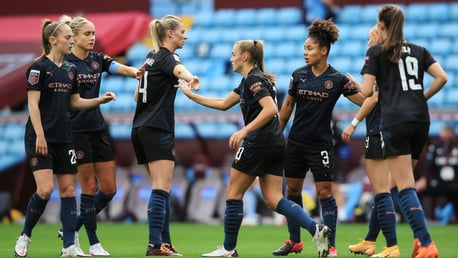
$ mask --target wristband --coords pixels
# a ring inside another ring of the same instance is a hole
[[[352,120],[351,125],[352,125],[356,128],[360,122],[356,117]]]

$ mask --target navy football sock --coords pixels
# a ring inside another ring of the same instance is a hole
[[[424,246],[428,246],[432,241],[427,227],[424,213],[421,205],[418,199],[415,188],[407,188],[399,192],[400,204],[410,226],[413,232],[415,237],[419,239],[423,247]]]
[[[164,223],[165,213],[166,200],[169,193],[162,190],[152,190],[148,205],[147,214],[148,212],[149,234],[149,244],[158,245],[162,244],[162,232]]]
[[[39,193],[34,193],[30,198],[28,202],[25,219],[25,223],[22,231],[20,235],[25,234],[30,237],[32,236],[32,231],[35,226],[39,220],[42,214],[46,207],[47,203],[49,200],[42,199],[38,194]]]
[[[301,229],[300,225],[294,224],[293,221],[289,220],[287,220],[288,231],[289,231],[290,236],[290,240],[296,243],[299,243],[301,240]],[[303,207],[303,200],[301,195],[297,196],[288,195],[287,198],[292,201],[296,203],[301,207]]]
[[[236,247],[238,235],[241,224],[243,217],[243,200],[229,199],[226,201],[226,205],[224,221],[224,230],[225,234],[224,241],[224,248],[227,250],[232,250]]]
[[[62,224],[63,232],[63,247],[66,248],[74,244],[75,229],[76,219],[76,197],[66,197],[61,199],[61,204],[60,215]]]
[[[322,216],[324,224],[328,226],[330,230],[329,241],[329,245],[335,247],[336,228],[337,220],[337,207],[336,202],[333,196],[331,196],[331,197],[325,200],[320,200],[321,208],[322,212]]]
[[[99,239],[98,239],[96,234],[97,224],[97,219],[96,217],[97,215],[95,207],[95,195],[91,195],[81,194],[80,213],[80,221],[82,221],[85,226],[88,238],[90,245],[95,245],[93,244],[99,243]]]
[[[391,247],[397,245],[396,228],[396,216],[394,207],[392,199],[390,193],[380,193],[375,196],[375,205],[377,208],[377,215],[380,227],[386,240],[387,247]]]

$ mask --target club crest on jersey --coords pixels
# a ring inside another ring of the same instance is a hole
[[[68,75],[69,79],[72,80],[74,79],[74,73],[70,71],[69,70]]]
[[[38,83],[40,74],[40,70],[38,70],[32,69],[29,74],[28,79],[28,83],[32,85],[36,85]]]
[[[91,65],[92,69],[97,70],[95,69],[99,69],[100,66],[98,62],[94,61],[93,61]]]
[[[332,89],[334,86],[332,81],[330,80],[328,80],[324,82],[324,87],[327,89]]]

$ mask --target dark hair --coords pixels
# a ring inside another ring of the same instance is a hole
[[[274,82],[275,81],[275,77],[274,75],[267,72],[264,68],[264,57],[263,48],[264,42],[261,40],[240,40],[235,43],[239,46],[239,47],[242,53],[248,53],[251,59],[255,66],[259,68],[270,80]]]
[[[48,39],[52,36],[56,36],[60,31],[61,26],[65,23],[59,22],[55,22],[51,20],[47,19],[43,21],[42,30],[42,53],[40,57],[42,57],[49,54],[51,50],[51,45]]]
[[[177,16],[171,15],[167,15],[159,19],[154,19],[150,22],[149,27],[150,35],[152,40],[153,50],[158,51],[164,40],[166,36],[167,31],[169,30],[173,30],[177,27],[178,27],[181,22],[182,24],[182,20]]]
[[[397,63],[401,56],[402,45],[404,41],[403,35],[404,15],[402,11],[398,6],[394,5],[384,5],[379,10],[378,21],[383,23],[385,26],[387,31],[387,35],[382,44],[382,53],[388,56],[388,59],[390,62]]]
[[[330,50],[331,45],[338,40],[339,35],[339,31],[337,27],[333,22],[332,19],[322,20],[318,17],[307,29],[308,33],[308,37],[313,39],[317,41],[320,47],[324,47],[324,46],[328,48],[328,55]]]

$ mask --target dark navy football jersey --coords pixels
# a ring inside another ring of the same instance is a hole
[[[329,148],[332,144],[332,137],[331,121],[333,109],[337,101],[342,94],[346,97],[358,93],[358,91],[350,80],[331,66],[318,77],[313,74],[311,67],[305,66],[293,71],[288,94],[295,98],[296,108],[293,123],[287,141],[302,146],[312,148]]]
[[[65,56],[65,60],[66,60],[76,65],[78,72],[78,76],[79,86],[78,90],[81,97],[87,99],[99,97],[101,80],[103,72],[108,72],[109,67],[113,59],[110,57],[102,53],[90,52],[87,58],[83,60],[80,59],[73,54]],[[99,106],[94,108],[85,110],[72,110],[70,115],[71,121],[72,119],[73,132],[87,132],[102,131],[107,127]]]
[[[73,143],[71,127],[71,122],[69,117],[70,101],[71,94],[78,94],[78,88],[77,71],[76,66],[64,60],[60,68],[46,57],[42,57],[31,65],[28,69],[26,74],[27,82],[27,91],[31,90],[40,91],[40,95],[39,106],[42,124],[46,140],[50,143]],[[36,135],[29,116],[26,126],[25,134],[26,140],[35,141]]]
[[[136,108],[133,123],[133,128],[142,127],[154,127],[169,132],[174,132],[174,102],[177,90],[178,78],[172,73],[175,66],[181,63],[179,56],[165,48],[160,48],[158,52],[149,52],[144,63],[145,67],[145,71],[140,83]]]
[[[362,69],[362,74],[368,73],[376,76],[377,84],[379,88],[379,99],[381,116],[380,125],[381,130],[398,124],[410,122],[429,123],[429,113],[427,103],[423,93],[423,83],[424,73],[435,61],[431,55],[425,48],[408,42],[403,45],[402,56],[398,63],[391,63],[386,56],[381,53],[381,44],[378,44],[368,49],[365,63]]]
[[[242,79],[240,85],[233,91],[240,95],[240,104],[245,126],[251,122],[258,116],[262,109],[262,107],[258,102],[262,97],[271,96],[276,104],[276,88],[272,81],[267,78],[258,68],[255,68],[248,73],[247,77]],[[278,115],[276,115],[266,124],[260,128],[250,133],[245,139],[245,141],[251,141],[255,143],[257,147],[266,146],[284,145],[284,139],[281,131],[278,119]]]

